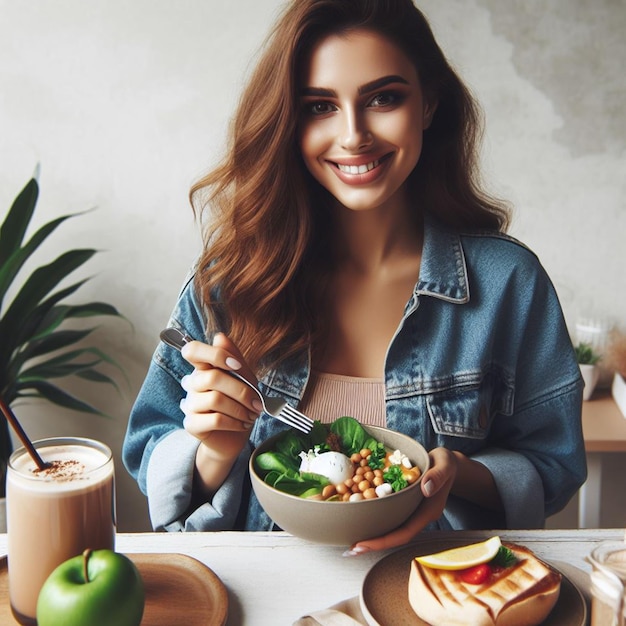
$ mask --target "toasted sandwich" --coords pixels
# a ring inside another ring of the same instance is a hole
[[[409,601],[412,608],[421,619],[434,626],[536,626],[546,619],[558,599],[561,582],[561,575],[539,559],[527,548],[512,544],[505,544],[517,559],[513,564],[505,568],[494,567],[483,582],[476,584],[466,581],[467,577],[457,570],[445,570],[428,567],[413,559],[411,566],[408,590]]]

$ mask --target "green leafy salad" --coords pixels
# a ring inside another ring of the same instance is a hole
[[[310,433],[306,434],[293,430],[286,431],[276,442],[273,450],[261,453],[255,458],[255,469],[267,484],[284,492],[305,498],[341,501],[367,499],[388,495],[404,488],[418,479],[420,472],[401,451],[388,452],[382,443],[373,438],[356,419],[347,416],[336,419],[331,425],[316,421]]]

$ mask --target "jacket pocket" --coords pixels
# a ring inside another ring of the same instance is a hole
[[[462,384],[452,385],[441,391],[428,395],[426,400],[429,417],[434,430],[443,446],[448,437],[475,440],[483,440],[487,438],[494,419],[497,413],[506,415],[512,413],[514,387],[500,376],[489,374],[469,385],[465,376]],[[458,449],[458,440],[452,446]]]

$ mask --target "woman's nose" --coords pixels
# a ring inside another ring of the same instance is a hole
[[[343,126],[340,141],[342,147],[347,150],[354,151],[360,150],[368,146],[372,143],[373,138],[372,134],[368,128],[363,117],[354,111],[346,111],[343,117]]]

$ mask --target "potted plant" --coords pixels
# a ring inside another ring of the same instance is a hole
[[[69,409],[95,414],[104,415],[101,411],[63,390],[51,381],[61,378],[74,376],[91,383],[107,383],[116,386],[115,381],[99,369],[100,365],[107,363],[119,368],[115,361],[95,347],[83,347],[82,342],[95,328],[80,329],[68,328],[66,322],[73,319],[103,316],[121,316],[115,307],[102,302],[91,302],[79,305],[66,303],[66,299],[77,291],[88,279],[80,280],[69,286],[58,287],[62,280],[85,263],[97,252],[93,249],[73,249],[63,253],[51,262],[35,269],[19,285],[17,280],[27,261],[55,229],[68,219],[80,214],[65,215],[43,225],[25,242],[26,232],[34,212],[39,192],[38,181],[33,177],[16,198],[0,226],[0,395],[8,408],[27,398],[40,398]],[[13,448],[8,422],[0,415],[0,499],[5,497],[5,478],[7,462]]]
[[[601,355],[595,352],[591,345],[584,342],[580,342],[575,347],[576,357],[585,383],[585,387],[583,393],[583,400],[589,400],[594,390],[599,378],[599,370],[597,365],[601,358]]]

